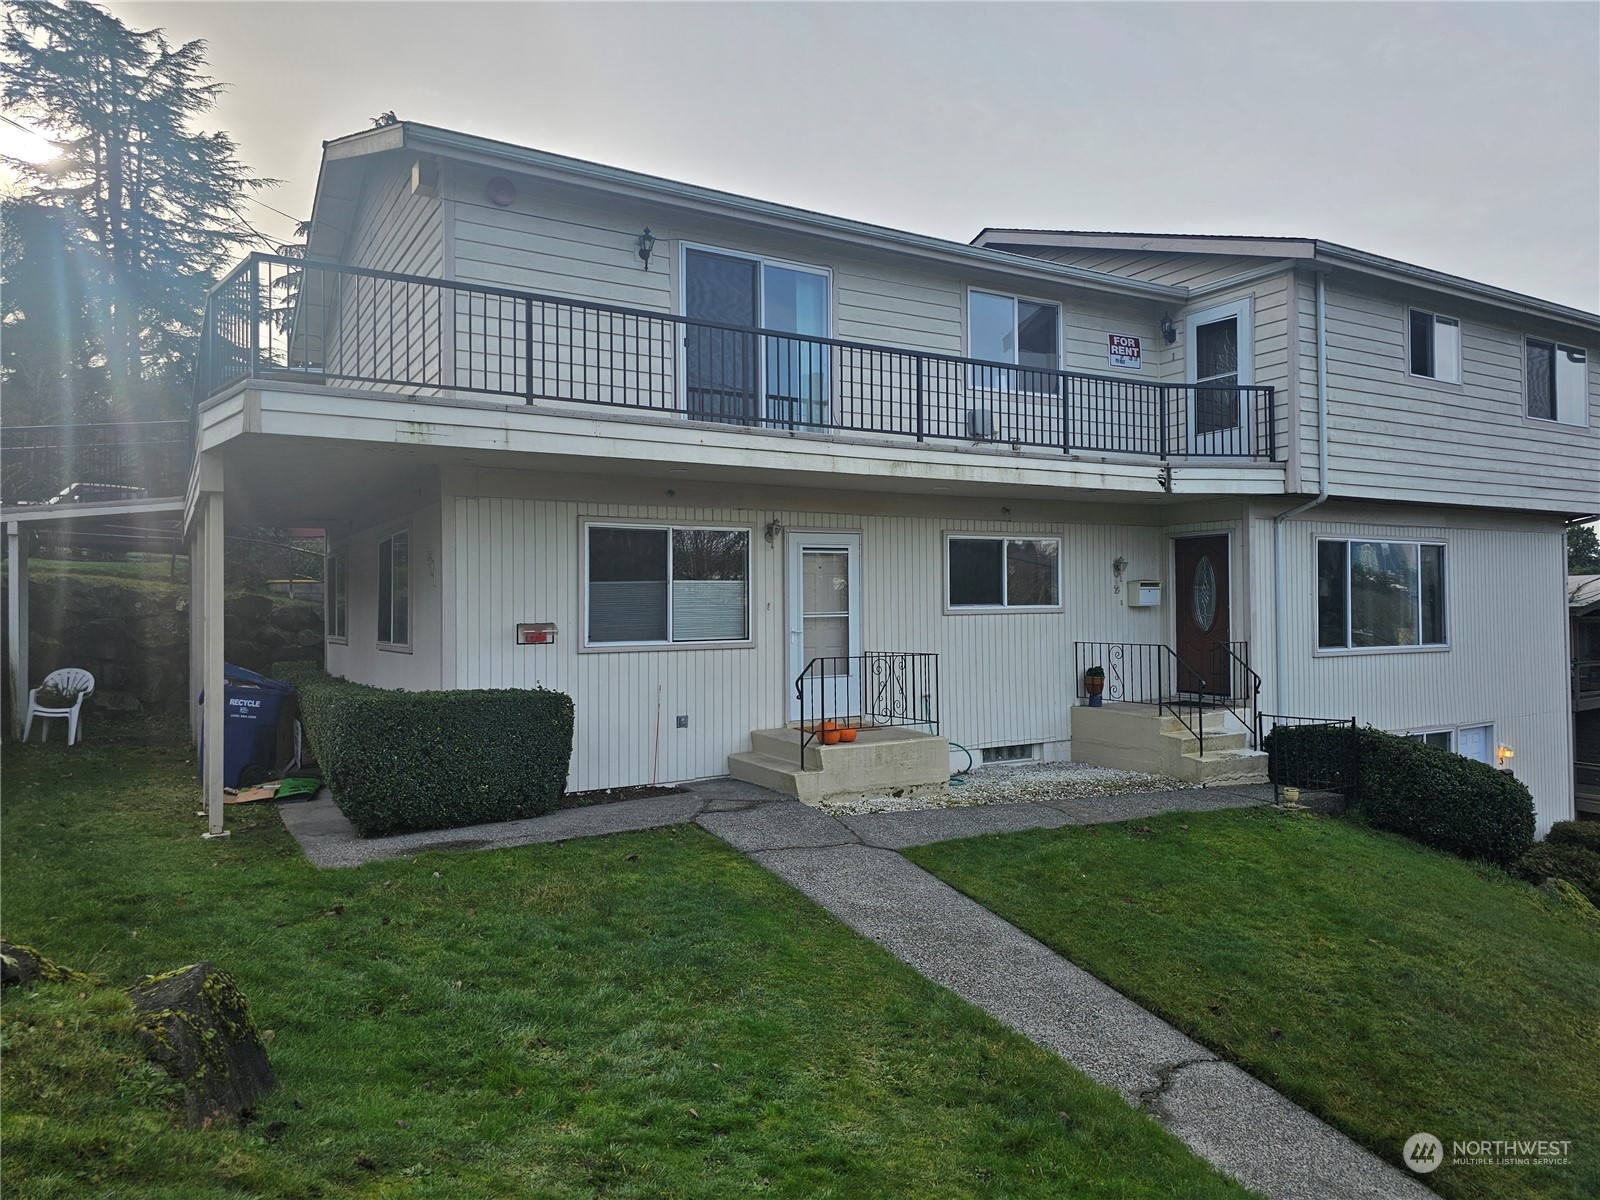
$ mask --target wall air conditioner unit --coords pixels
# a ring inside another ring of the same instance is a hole
[[[967,418],[968,435],[975,440],[988,440],[994,438],[994,423],[992,410],[980,408],[968,409]]]

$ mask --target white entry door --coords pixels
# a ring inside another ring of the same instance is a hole
[[[1253,416],[1251,394],[1239,390],[1253,382],[1253,307],[1249,299],[1189,314],[1186,319],[1186,363],[1188,379],[1196,385],[1190,392],[1188,417],[1189,453],[1200,455],[1249,457],[1253,451]]]
[[[794,682],[814,663],[806,681],[806,714],[858,715],[860,706],[860,534],[819,534],[790,532],[787,536],[789,720],[802,718],[801,699]]]

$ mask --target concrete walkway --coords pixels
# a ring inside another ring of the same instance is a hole
[[[1053,804],[1008,805],[834,818],[792,802],[772,802],[737,811],[703,813],[696,821],[928,978],[951,990],[1145,1111],[1219,1169],[1275,1200],[1428,1200],[1434,1193],[1106,985],[890,849],[982,833],[1126,819],[1176,809],[1207,809],[1262,803],[1254,788],[1232,793],[1208,789]]]
[[[488,849],[557,841],[696,822],[913,967],[1144,1110],[1214,1166],[1275,1200],[1429,1200],[1434,1193],[1038,942],[897,854],[896,849],[982,834],[1125,820],[1176,810],[1199,811],[1270,802],[1271,788],[1208,789],[834,817],[767,790],[730,779],[688,785],[682,794],[568,810],[526,820],[377,839],[361,839],[327,798],[279,807],[284,821],[314,864],[339,868],[442,849]]]

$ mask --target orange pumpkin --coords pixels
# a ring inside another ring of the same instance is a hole
[[[835,728],[827,730],[821,734],[821,739],[824,745],[834,745],[840,742],[842,735],[841,731]]]
[[[839,740],[844,743],[852,743],[856,740],[857,734],[857,729],[847,727],[838,731],[839,733]]]
[[[820,729],[824,733],[837,730],[839,727],[836,721],[829,719],[821,722]]]

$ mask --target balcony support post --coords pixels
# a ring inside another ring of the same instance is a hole
[[[925,441],[925,389],[926,359],[924,355],[919,354],[914,357],[917,365],[916,392],[916,439],[919,443]]]
[[[217,489],[201,491],[197,499],[190,569],[197,578],[200,603],[191,610],[191,620],[199,626],[193,641],[198,651],[198,669],[191,663],[191,679],[200,685],[195,689],[202,743],[202,795],[209,826],[203,838],[228,837],[224,824],[225,698],[224,657],[224,504],[220,462],[202,461],[199,472],[201,483]]]
[[[10,675],[10,712],[13,736],[21,739],[29,689],[29,668],[28,647],[30,627],[28,599],[28,534],[16,520],[6,523],[8,611],[8,667]]]
[[[534,384],[534,337],[533,300],[529,297],[524,297],[522,302],[524,313],[524,370],[525,374],[523,396],[525,403],[532,403],[537,393]]]

